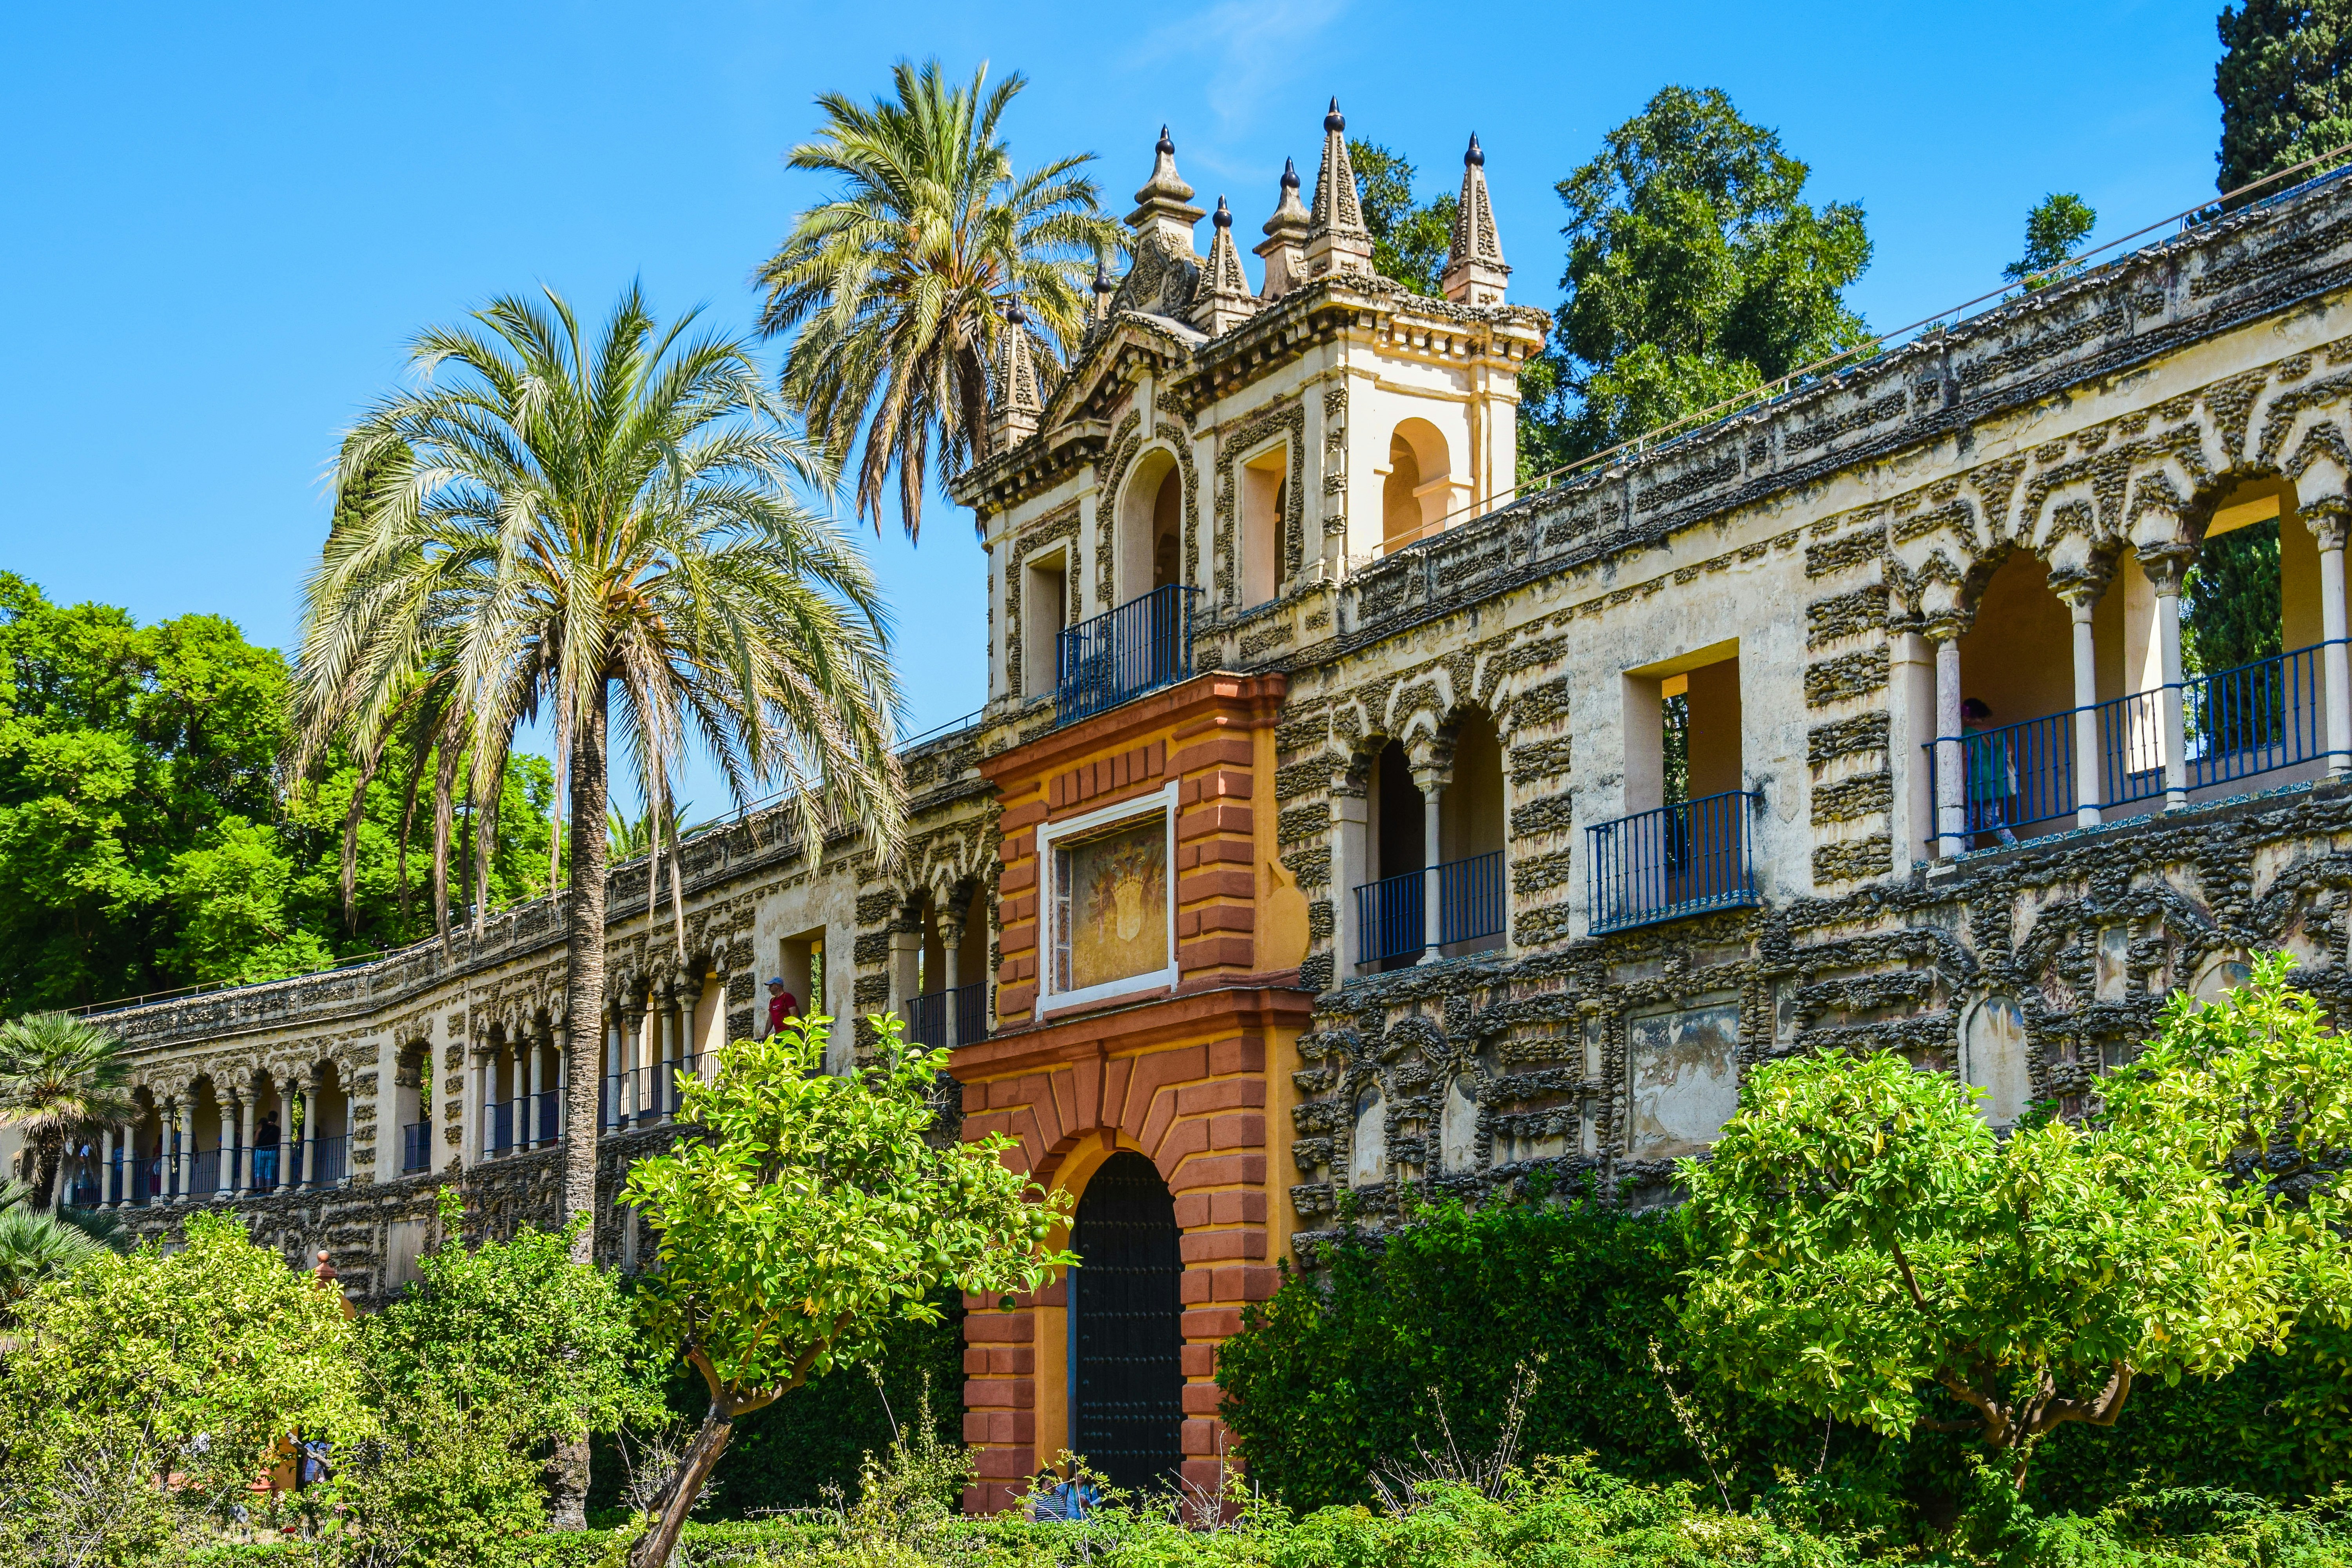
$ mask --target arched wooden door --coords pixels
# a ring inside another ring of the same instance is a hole
[[[1082,1260],[1076,1269],[1070,1353],[1073,1398],[1073,1449],[1116,1486],[1141,1489],[1175,1478],[1181,1461],[1181,1260],[1171,1194],[1152,1162],[1139,1154],[1122,1151],[1111,1156],[1089,1181],[1076,1211],[1072,1246]]]

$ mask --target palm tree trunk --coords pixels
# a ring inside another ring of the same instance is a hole
[[[573,1262],[593,1263],[599,1106],[604,1031],[607,764],[607,683],[598,679],[571,748],[572,820],[566,953],[566,1082],[562,1175],[562,1218],[589,1217],[571,1247]],[[553,1484],[553,1522],[557,1529],[583,1529],[590,1462],[587,1441],[560,1441],[550,1469]]]

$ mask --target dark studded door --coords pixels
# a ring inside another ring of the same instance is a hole
[[[1116,1486],[1142,1489],[1176,1476],[1181,1461],[1181,1255],[1171,1195],[1153,1163],[1138,1153],[1115,1153],[1089,1181],[1076,1212],[1072,1246],[1082,1260],[1076,1269],[1071,1357],[1076,1397],[1073,1449]]]

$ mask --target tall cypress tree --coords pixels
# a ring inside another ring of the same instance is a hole
[[[2216,22],[2224,54],[2216,68],[2215,89],[2223,109],[2218,187],[2225,192],[2352,141],[2352,0],[2244,0],[2242,5],[2224,6]]]

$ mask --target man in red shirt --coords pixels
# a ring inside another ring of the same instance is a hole
[[[796,999],[785,987],[786,982],[782,975],[771,977],[767,984],[769,994],[767,1021],[767,1032],[771,1037],[782,1031],[785,1019],[796,1012]]]

